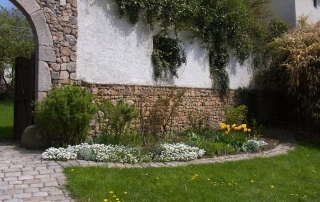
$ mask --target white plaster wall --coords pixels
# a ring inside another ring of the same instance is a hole
[[[178,78],[173,77],[170,83],[155,83],[151,58],[152,48],[153,50],[152,37],[153,33],[148,29],[146,24],[140,22],[136,25],[132,25],[127,18],[120,18],[116,6],[112,0],[78,0],[78,23],[79,29],[77,47],[77,79],[91,83],[104,84],[150,85],[172,85],[182,87],[211,88],[212,84],[209,74],[209,63],[207,51],[201,48],[201,43],[195,39],[192,44],[186,33],[180,35],[186,50],[187,63],[178,70]],[[232,59],[227,67],[230,77],[230,87],[234,89],[238,87],[248,86],[252,75],[246,66],[241,66]]]
[[[296,14],[297,18],[300,16],[304,15],[310,17],[308,18],[311,22],[315,23],[319,21],[320,19],[320,0],[317,0],[317,7],[314,7],[314,1],[312,0],[296,0],[295,3],[296,10]]]
[[[314,7],[314,1],[312,0],[272,0],[272,1],[269,5],[270,10],[274,13],[273,17],[278,18],[288,23],[293,28],[295,28],[298,17],[303,15],[308,16],[310,21],[314,23],[320,20],[320,0],[317,0],[317,7]]]
[[[296,21],[295,4],[295,0],[272,0],[269,5],[269,9],[270,9],[273,15],[272,18],[277,18],[282,20],[287,23],[293,28],[297,27],[296,26]]]

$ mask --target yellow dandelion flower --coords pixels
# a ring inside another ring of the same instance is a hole
[[[209,178],[206,180],[210,181],[212,179]]]
[[[124,194],[128,194],[127,193],[125,190]]]
[[[307,198],[307,196],[305,194],[303,198]]]
[[[148,176],[148,173],[147,173],[144,175]]]
[[[118,196],[114,195],[111,197],[115,198]]]
[[[117,198],[116,197],[116,201],[119,201],[121,199]]]
[[[104,202],[108,202],[108,199],[104,199]]]
[[[113,191],[109,191],[109,194],[113,194],[114,192]]]
[[[274,189],[274,185],[271,185],[270,188],[273,189]]]
[[[156,180],[159,180],[159,177],[156,177]]]
[[[75,171],[73,170],[75,169],[71,169],[71,172]]]
[[[249,181],[252,183],[254,183],[254,180]]]

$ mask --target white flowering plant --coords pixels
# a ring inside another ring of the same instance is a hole
[[[69,146],[66,148],[50,148],[45,151],[42,155],[42,159],[47,160],[71,160],[80,159],[96,161],[101,162],[109,162],[132,163],[136,163],[150,160],[151,159],[154,161],[187,161],[195,159],[200,157],[204,155],[205,151],[196,147],[189,146],[182,143],[170,144],[164,144],[160,145],[159,149],[154,152],[144,154],[137,148],[128,147],[115,145],[93,144],[82,143],[82,144],[73,146]]]

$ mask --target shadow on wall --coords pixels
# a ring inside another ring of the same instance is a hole
[[[246,69],[246,70],[248,74],[252,74],[254,72],[253,67],[253,62],[250,58],[244,61],[242,65],[240,63],[238,59],[231,54],[229,52],[230,56],[230,59],[228,64],[227,67],[229,69],[230,75],[235,76],[237,75],[237,71],[241,70]]]
[[[133,33],[135,30],[137,42],[136,45],[138,47],[146,41],[149,41],[150,39],[151,32],[148,28],[147,24],[139,22],[135,25],[132,24],[127,16],[120,17],[120,14],[118,10],[117,6],[115,2],[110,0],[94,0],[93,3],[88,2],[89,6],[94,6],[102,8],[103,11],[105,16],[106,22],[107,23],[118,31],[120,31],[116,33],[119,34],[124,37],[126,37]]]

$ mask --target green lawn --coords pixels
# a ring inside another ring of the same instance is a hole
[[[234,162],[219,163],[203,165],[192,165],[186,167],[168,168],[136,168],[126,169],[99,167],[69,167],[64,170],[68,178],[67,187],[73,196],[79,201],[103,202],[105,198],[109,201],[119,201],[134,202],[138,201],[159,202],[187,202],[240,201],[238,202],[249,201],[256,202],[264,201],[268,202],[273,201],[319,201],[320,197],[320,147],[302,143],[296,149],[288,154],[270,158],[259,158]]]
[[[3,100],[0,100],[0,140],[4,140],[4,139],[8,140],[9,139],[13,139],[13,126],[14,108],[14,103],[12,99],[7,99]]]

